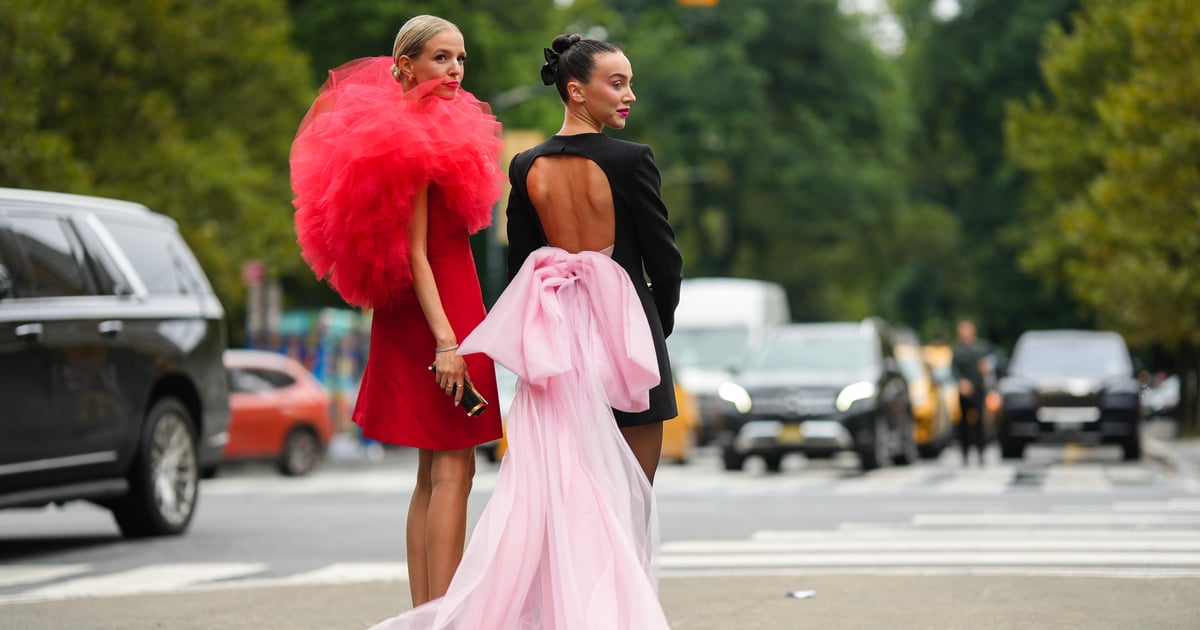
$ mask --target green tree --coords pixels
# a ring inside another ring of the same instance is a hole
[[[897,309],[888,286],[907,254],[892,238],[900,227],[913,225],[906,220],[900,164],[906,106],[897,76],[873,47],[857,21],[839,10],[837,1],[746,0],[699,8],[628,0],[612,2],[624,20],[609,29],[633,60],[638,101],[625,136],[653,145],[664,173],[664,184],[690,275],[740,275],[779,281],[787,287],[797,319],[853,318],[873,314],[894,315]]]
[[[1064,22],[1079,0],[958,0],[959,14],[939,17],[933,12],[934,0],[894,0],[893,5],[910,40],[899,61],[917,121],[908,152],[908,186],[911,203],[934,210],[944,208],[954,220],[941,222],[959,244],[940,266],[930,260],[930,276],[913,276],[912,283],[900,290],[918,305],[947,309],[941,315],[974,314],[994,340],[1007,343],[1026,328],[1079,324],[1079,306],[1045,289],[1015,262],[1021,245],[1014,232],[1020,227],[1022,197],[1026,182],[1007,162],[1004,153],[1004,102],[1042,89],[1037,63],[1040,40],[1049,22]]]
[[[243,259],[262,258],[278,269],[296,265],[286,162],[290,140],[306,104],[307,65],[290,44],[286,9],[282,0],[228,0],[199,3],[161,0],[62,0],[54,2],[11,0],[0,7],[0,185],[102,195],[138,201],[175,218],[231,311],[236,312],[243,299],[239,271]]]
[[[1042,67],[1050,93],[1010,105],[1009,150],[1014,161],[1034,176],[1033,207],[1041,211],[1021,263],[1066,290],[1095,312],[1102,324],[1120,331],[1134,344],[1155,344],[1177,352],[1183,377],[1182,423],[1191,433],[1200,430],[1200,418],[1195,387],[1200,358],[1200,289],[1195,261],[1200,260],[1200,84],[1196,81],[1200,44],[1200,5],[1186,0],[1087,0],[1068,31],[1057,26],[1048,33]]]

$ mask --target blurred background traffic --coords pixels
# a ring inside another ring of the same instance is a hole
[[[90,2],[11,0],[0,7],[0,186],[134,200],[174,219],[224,307],[228,347],[286,355],[296,363],[253,367],[230,364],[230,459],[269,458],[286,474],[304,474],[330,448],[349,457],[377,457],[382,447],[360,441],[349,419],[366,353],[370,314],[349,310],[307,270],[295,247],[287,166],[289,142],[328,69],[359,56],[388,54],[396,27],[416,12],[443,15],[462,27],[471,54],[464,86],[494,106],[510,155],[554,132],[562,120],[555,94],[537,82],[542,46],[564,30],[617,42],[633,61],[637,102],[628,128],[613,135],[653,146],[689,280],[670,345],[684,412],[668,426],[667,457],[686,462],[693,446],[712,445],[730,471],[757,457],[772,471],[789,452],[816,458],[851,451],[866,469],[938,455],[967,417],[1010,457],[1043,438],[1111,442],[1135,459],[1137,422],[1153,414],[1177,418],[1183,434],[1200,429],[1197,376],[1200,359],[1200,239],[1200,96],[1193,63],[1200,51],[1200,4],[1186,0],[675,0],[545,0],[513,2],[255,0]],[[956,322],[965,316],[994,347],[982,409],[965,415],[959,404],[959,376],[950,369]],[[1104,370],[1068,363],[1081,346],[1054,345],[1029,366],[1019,361],[1024,332],[1110,331]],[[504,289],[503,201],[493,228],[474,238],[488,301]],[[243,434],[236,428],[265,397],[276,400],[278,428]],[[242,439],[268,444],[235,449]]]

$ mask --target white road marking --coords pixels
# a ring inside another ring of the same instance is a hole
[[[54,580],[86,572],[92,567],[88,564],[61,564],[49,565],[31,564],[29,565],[12,565],[0,566],[0,587],[9,587],[27,584],[32,584]]]
[[[52,600],[85,597],[97,597],[178,591],[194,584],[242,577],[264,571],[267,565],[260,563],[169,563],[148,565],[125,571],[98,576],[79,578],[27,591],[14,595],[0,596],[0,602]]]

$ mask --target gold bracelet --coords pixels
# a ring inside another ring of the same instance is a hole
[[[436,353],[440,353],[453,351],[459,348],[459,344],[455,344],[450,346],[442,348],[436,348]]]

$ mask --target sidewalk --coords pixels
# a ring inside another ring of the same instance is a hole
[[[798,575],[787,576],[676,578],[662,580],[661,598],[673,630],[771,630],[813,628],[832,630],[870,628],[907,629],[1114,628],[1200,628],[1200,579],[1131,579],[1067,577]],[[361,629],[407,608],[407,587],[402,581],[356,585],[220,589],[196,593],[78,600],[10,605],[0,608],[0,629],[86,628],[90,630],[172,629],[287,630]],[[816,595],[808,599],[787,598],[786,592],[798,589],[815,589]]]

